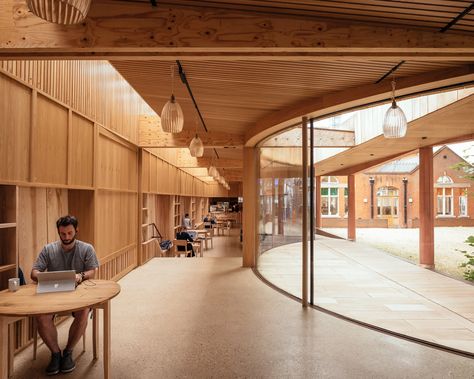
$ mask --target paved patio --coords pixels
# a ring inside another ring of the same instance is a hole
[[[427,270],[364,244],[345,240],[317,236],[315,246],[315,304],[348,317],[399,333],[474,354],[474,286]],[[272,283],[297,297],[301,297],[301,242],[270,249],[259,257],[258,268],[262,275]]]

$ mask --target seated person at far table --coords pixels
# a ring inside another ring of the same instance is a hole
[[[204,217],[203,221],[206,223],[210,223],[210,226],[209,224],[205,225],[205,228],[212,228],[216,223],[216,218],[211,216],[212,215],[208,214]]]
[[[179,227],[178,230],[176,237],[177,240],[183,240],[191,242],[187,244],[187,248],[188,252],[189,250],[192,252],[187,254],[187,257],[194,257],[195,255],[194,249],[192,243],[194,240],[190,234],[186,231],[184,227]],[[178,251],[184,251],[186,247],[182,246],[177,246]]]
[[[78,222],[76,218],[68,215],[57,219],[56,225],[60,240],[44,246],[32,268],[31,279],[37,283],[37,272],[50,271],[75,270],[77,284],[89,279],[93,279],[99,265],[94,248],[89,244],[75,239],[78,231]],[[46,370],[46,375],[54,375],[60,372],[67,373],[75,370],[75,363],[72,357],[72,350],[84,333],[88,323],[89,307],[81,310],[73,312],[74,320],[69,330],[68,341],[62,355],[58,343],[58,336],[53,314],[36,315],[36,320],[39,334],[51,352],[51,360]]]
[[[182,227],[185,229],[192,229],[192,225],[191,220],[188,213],[186,213],[183,219]]]

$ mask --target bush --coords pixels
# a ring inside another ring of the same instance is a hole
[[[468,260],[460,265],[460,267],[465,268],[463,275],[465,279],[470,281],[474,281],[474,252],[469,252],[466,250],[459,250]],[[465,242],[469,244],[469,246],[474,247],[474,236],[469,236],[466,240]]]

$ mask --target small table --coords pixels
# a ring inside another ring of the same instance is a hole
[[[202,240],[204,240],[206,250],[208,250],[209,249],[208,244],[208,240],[212,241],[211,242],[211,247],[213,247],[212,234],[212,233],[211,229],[196,229],[194,230],[188,230],[188,234],[190,232],[194,233],[198,236],[204,236],[202,237],[198,237]]]
[[[2,339],[0,345],[0,378],[8,378],[8,325],[23,317],[43,314],[71,312],[86,308],[99,308],[103,309],[104,317],[103,324],[104,328],[103,339],[104,379],[110,379],[110,360],[111,346],[110,342],[111,330],[110,317],[111,313],[110,300],[119,294],[120,290],[120,285],[114,281],[94,279],[92,280],[87,280],[77,287],[75,291],[37,294],[35,284],[31,284],[20,287],[18,291],[14,292],[4,291],[0,292],[0,328]]]

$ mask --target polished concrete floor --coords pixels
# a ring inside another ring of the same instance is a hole
[[[120,281],[122,292],[112,302],[112,378],[296,378],[474,378],[474,360],[435,349],[364,328],[312,309],[304,309],[295,301],[277,292],[260,281],[251,270],[241,267],[239,240],[235,237],[215,237],[214,249],[205,252],[205,258],[157,258],[133,271]],[[36,362],[31,360],[31,347],[16,356],[14,378],[31,379],[44,377],[42,372],[49,359],[49,350],[41,344]],[[102,359],[92,362],[90,340],[85,353],[76,348],[77,368],[73,373],[59,375],[70,378],[102,378]],[[60,342],[65,343],[68,324],[60,326]]]

